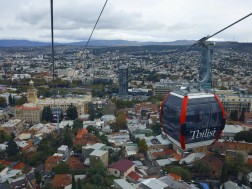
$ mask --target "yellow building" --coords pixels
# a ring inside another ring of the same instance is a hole
[[[63,98],[53,99],[51,98],[39,99],[37,105],[42,111],[45,106],[50,106],[51,110],[53,108],[59,108],[63,110],[63,112],[67,112],[66,111],[71,104],[75,106],[77,110],[79,116],[83,114],[87,114],[88,112],[88,103],[91,102],[92,98],[91,95],[86,95],[81,98]]]
[[[27,103],[20,106],[16,106],[15,109],[15,117],[20,119],[25,120],[26,123],[35,124],[40,123],[41,117],[41,109],[35,104],[31,103]]]

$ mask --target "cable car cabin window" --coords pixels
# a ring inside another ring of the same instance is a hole
[[[164,132],[174,139],[179,141],[180,137],[180,116],[182,101],[182,99],[176,96],[171,95],[171,96],[168,97],[163,107],[163,116],[162,114],[163,120],[163,126]]]
[[[197,141],[205,140],[209,140],[215,138],[218,132],[217,131],[221,130],[222,120],[222,114],[221,109],[218,103],[215,99],[216,98],[201,98],[196,99],[189,99],[186,116],[186,122],[187,130],[186,143],[199,142]]]

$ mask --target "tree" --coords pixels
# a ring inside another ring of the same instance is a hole
[[[177,174],[177,175],[181,176],[181,178],[185,181],[191,181],[191,174],[188,170],[178,166],[171,166],[173,167],[169,168],[169,172]]]
[[[146,153],[148,149],[148,147],[146,143],[145,139],[140,139],[138,143],[139,152],[142,153]]]
[[[25,96],[23,96],[14,103],[17,105],[22,105],[28,102],[27,101],[27,100]]]
[[[72,189],[76,189],[76,182],[74,176],[74,174],[72,174]]]
[[[68,119],[73,120],[77,119],[78,117],[78,115],[77,108],[72,104],[67,108],[66,112],[67,116]]]
[[[52,120],[52,111],[50,107],[51,106],[45,106],[42,111],[42,119],[41,117],[42,121],[51,122]]]
[[[81,119],[77,119],[75,120],[74,120],[73,124],[72,129],[75,134],[79,131],[78,130],[83,128],[83,121],[79,120]]]
[[[63,141],[62,141],[64,145],[70,146],[70,148],[73,144],[73,138],[72,133],[69,127],[67,126],[68,127],[64,128],[63,137]]]
[[[151,127],[152,131],[153,131],[153,135],[156,135],[154,136],[159,135],[161,134],[161,127],[160,123],[156,123],[155,125]]]
[[[55,173],[56,174],[68,174],[70,171],[70,169],[68,165],[64,162],[60,162],[57,166],[53,168],[53,170]]]
[[[117,126],[121,129],[126,129],[127,120],[126,117],[125,113],[121,112],[117,115],[116,120],[116,126]]]
[[[82,180],[78,179],[77,184],[77,189],[82,189],[82,186],[81,181]]]
[[[211,169],[208,165],[203,162],[199,160],[200,161],[195,161],[193,165],[193,167],[194,171],[200,175],[206,175],[210,173]]]
[[[8,143],[8,145],[6,149],[6,154],[7,152],[8,157],[15,156],[19,151],[18,147],[15,141],[13,140],[15,139],[11,139]]]
[[[249,131],[242,131],[240,132],[235,134],[234,139],[234,140],[239,141],[252,142],[252,133]]]
[[[95,111],[94,104],[91,102],[88,103],[88,107],[89,119],[92,121],[94,121],[95,115]]]
[[[238,121],[238,110],[234,110],[233,120],[236,121]]]
[[[0,107],[6,107],[7,103],[6,104],[6,99],[4,97],[0,97]]]
[[[223,164],[221,175],[220,180],[220,182],[221,184],[226,182],[228,179],[228,172],[227,168],[228,170],[227,166],[228,166],[226,162]]]
[[[12,94],[9,94],[8,101],[9,101],[9,105],[12,106],[13,104],[13,99],[11,95]]]
[[[239,121],[243,123],[245,122],[245,109],[243,107],[242,112],[239,118]]]

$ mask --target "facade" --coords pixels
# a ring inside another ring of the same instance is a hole
[[[164,84],[157,82],[159,83],[155,83],[153,86],[153,94],[156,95],[165,95],[173,90],[174,88],[168,84]]]
[[[119,78],[119,94],[122,95],[127,95],[128,91],[128,67],[126,66],[120,66],[118,71],[119,73],[118,80]]]
[[[17,135],[18,134],[24,130],[26,128],[24,128],[25,126],[24,121],[23,121],[20,119],[11,119],[13,120],[9,120],[9,121],[4,123],[0,125],[1,131],[2,129],[5,133],[9,134],[13,133]]]
[[[32,124],[36,124],[40,123],[41,117],[41,109],[35,104],[31,103],[27,103],[20,106],[16,106],[15,109],[15,117],[20,119],[25,120],[26,123]]]
[[[117,163],[112,163],[109,167],[108,172],[109,170],[109,174],[119,178],[123,178],[125,179],[131,172],[135,172],[135,164],[131,161],[126,159],[122,159],[116,162]]]
[[[83,114],[87,114],[88,112],[88,103],[91,102],[92,98],[92,96],[90,95],[85,95],[84,97],[78,98],[62,98],[54,99],[50,98],[40,99],[38,101],[38,106],[41,110],[46,106],[50,106],[51,109],[58,108],[58,109],[62,109],[64,113],[65,113],[68,108],[71,104],[75,106],[77,110],[79,116]]]
[[[98,162],[102,162],[105,167],[109,166],[108,165],[108,151],[102,150],[95,150],[89,155],[90,161],[90,165],[92,166],[98,163]]]
[[[219,97],[224,107],[225,111],[228,111],[237,110],[241,112],[244,108],[245,112],[251,112],[252,110],[252,95],[245,95],[235,94],[231,94],[229,95],[219,95]]]

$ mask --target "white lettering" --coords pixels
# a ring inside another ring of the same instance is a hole
[[[190,135],[192,135],[191,139],[205,138],[210,137],[215,135],[216,131],[215,127],[213,130],[207,129],[206,129],[202,131],[198,130],[192,131],[190,131]]]

